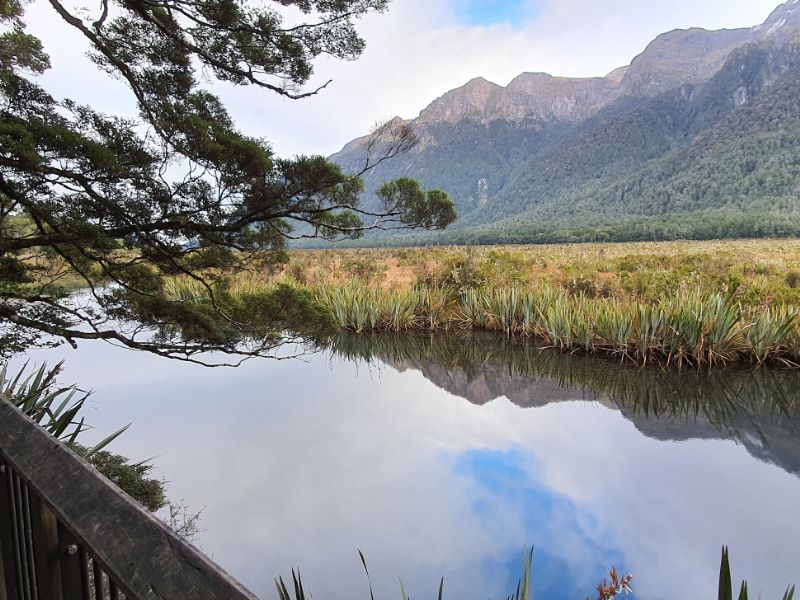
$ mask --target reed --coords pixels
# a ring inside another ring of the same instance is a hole
[[[797,308],[784,306],[762,310],[746,309],[727,296],[683,291],[652,304],[568,294],[565,290],[546,286],[531,289],[517,286],[492,290],[470,289],[457,293],[441,288],[414,288],[403,290],[384,291],[355,283],[342,287],[325,287],[313,290],[316,298],[331,311],[342,328],[357,332],[427,330],[457,328],[501,332],[509,336],[537,337],[544,345],[564,351],[611,355],[625,361],[681,367],[711,367],[741,363],[762,365],[768,363],[800,368],[800,331]]]
[[[608,579],[605,578],[595,586],[597,600],[612,600],[632,593],[632,575],[620,575],[615,567],[608,571]],[[533,548],[528,552],[523,550],[523,559],[522,574],[514,594],[508,596],[506,600],[532,600],[533,566]],[[299,570],[292,570],[292,594],[281,576],[274,580],[279,600],[310,600],[312,595],[304,589]],[[733,600],[733,589],[728,550],[727,547],[723,547],[719,573],[718,600]],[[368,582],[369,598],[375,600],[371,579],[363,553],[359,549],[359,554]],[[738,600],[748,600],[748,584],[743,580],[738,596]],[[781,600],[794,600],[795,586],[790,585],[784,593]],[[399,582],[401,600],[410,600],[401,578]],[[437,600],[443,600],[444,586],[444,579],[441,578],[438,589]]]
[[[221,299],[234,307],[280,286],[302,291],[317,302],[340,328],[357,332],[399,332],[462,329],[498,332],[508,337],[531,337],[563,352],[607,355],[623,362],[678,367],[713,367],[737,364],[770,365],[800,368],[799,286],[790,287],[785,281],[786,267],[800,268],[800,242],[774,247],[755,242],[733,244],[611,245],[501,249],[465,249],[451,248],[293,253],[294,266],[277,275],[249,272],[226,278],[222,276],[209,289],[185,276],[165,282],[166,297],[187,304],[187,310]],[[739,256],[751,261],[743,266]]]

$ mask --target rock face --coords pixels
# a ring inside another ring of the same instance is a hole
[[[757,40],[776,39],[780,42],[784,42],[788,39],[796,35],[800,26],[800,0],[790,0],[777,8],[763,24],[756,27],[752,30]]]
[[[653,95],[686,84],[698,84],[711,78],[720,68],[733,50],[751,41],[755,35],[752,29],[710,31],[695,28],[687,30],[677,30],[663,34],[657,38],[638,56],[631,63],[620,83],[621,93],[629,95]]]
[[[496,120],[514,122],[559,120],[579,122],[623,95],[652,95],[685,84],[696,84],[710,79],[721,67],[732,51],[746,44],[776,38],[783,38],[800,28],[800,0],[792,0],[777,8],[763,24],[752,28],[711,31],[699,28],[670,31],[659,36],[628,66],[618,68],[604,77],[586,78],[555,77],[545,73],[522,73],[504,87],[478,77],[436,99],[412,121],[416,125],[443,123],[455,124],[466,119],[486,124]],[[349,143],[341,152],[352,149]]]
[[[752,28],[712,31],[697,28],[671,31],[657,37],[630,64],[599,78],[560,78],[543,73],[523,73],[504,87],[478,77],[434,100],[417,118],[406,121],[420,143],[409,151],[366,173],[366,207],[372,208],[373,192],[382,182],[401,176],[414,177],[427,187],[445,189],[454,199],[460,218],[438,241],[464,243],[583,241],[587,239],[671,239],[645,237],[635,219],[666,219],[679,212],[685,220],[675,234],[681,237],[789,235],[800,232],[800,224],[787,219],[800,185],[800,174],[780,160],[767,164],[770,143],[787,157],[800,149],[799,103],[790,100],[800,86],[800,0],[792,0],[778,7],[763,24]],[[330,158],[348,172],[358,172],[365,162],[365,137],[352,141]],[[729,210],[732,235],[712,228],[694,232],[700,222],[689,215],[694,211],[715,212]],[[755,226],[766,214],[771,220],[765,230]],[[426,243],[434,239],[421,237],[405,243]],[[701,146],[709,151],[705,156],[695,155]],[[671,189],[659,194],[654,191],[661,185]],[[591,237],[598,229],[613,232]]]
[[[416,123],[420,125],[436,123],[446,123],[455,124],[465,119],[469,119],[485,124],[499,120],[520,124],[527,122],[556,121],[574,122],[589,117],[618,96],[618,84],[611,78],[595,78],[581,79],[554,77],[544,73],[523,73],[517,77],[505,88],[480,78],[474,79],[465,85],[442,96],[422,111]]]

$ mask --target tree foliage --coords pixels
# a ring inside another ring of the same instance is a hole
[[[238,355],[263,353],[296,328],[267,309],[286,305],[286,297],[261,298],[262,322],[249,322],[216,294],[231,269],[266,269],[280,259],[286,240],[292,237],[357,238],[367,229],[444,228],[455,218],[450,198],[438,191],[425,192],[408,181],[398,183],[379,208],[367,210],[358,205],[363,186],[360,174],[347,174],[321,156],[276,157],[266,141],[239,132],[221,100],[203,85],[203,78],[256,87],[295,100],[317,93],[328,85],[306,90],[316,57],[326,55],[345,60],[356,59],[365,45],[354,28],[357,17],[386,9],[389,0],[272,0],[258,5],[239,0],[103,0],[98,8],[48,0],[63,25],[82,34],[96,67],[125,82],[140,109],[136,120],[103,114],[88,106],[51,96],[36,80],[50,65],[41,41],[26,32],[21,1],[0,0],[0,312],[8,342],[20,347],[44,334],[70,340],[98,338],[185,359],[210,350]],[[165,278],[176,275],[192,278],[205,286],[212,311],[204,316],[223,332],[208,338],[182,335],[186,325],[198,323],[196,305],[168,300],[164,293]],[[84,305],[62,297],[66,288],[85,287],[91,291]],[[297,298],[295,306],[315,311],[308,298]],[[307,323],[308,311],[294,310],[301,323]],[[409,145],[408,136],[392,148],[401,150]]]

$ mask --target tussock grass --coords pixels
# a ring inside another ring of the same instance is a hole
[[[500,332],[512,336],[535,337],[545,345],[567,352],[581,352],[611,355],[625,361],[644,363],[653,362],[668,366],[718,366],[737,363],[800,365],[800,328],[797,308],[784,306],[761,310],[751,309],[719,294],[681,292],[653,304],[569,295],[565,290],[552,288],[526,289],[516,287],[491,290],[469,290],[448,299],[446,291],[434,289],[387,292],[354,284],[341,288],[321,288],[315,291],[320,302],[331,309],[340,327],[357,332],[382,331],[434,330],[458,328]]]
[[[574,296],[602,297],[651,303],[678,292],[728,293],[745,306],[761,307],[784,304],[800,305],[800,240],[731,240],[725,241],[608,244],[540,245],[532,246],[440,247],[387,249],[291,250],[284,273],[301,283],[316,287],[328,285],[341,286],[353,280],[385,290],[416,287],[446,287],[461,290],[551,286],[565,290]]]
[[[339,327],[356,332],[398,332],[461,329],[499,332],[508,336],[537,338],[542,344],[570,353],[577,352],[607,355],[621,361],[668,366],[714,366],[740,363],[800,367],[800,289],[793,274],[800,271],[800,240],[740,241],[462,248],[453,247],[291,252],[289,262],[280,274],[245,274],[224,280],[224,293],[235,298],[252,297],[281,285],[306,292],[328,312]],[[206,303],[210,294],[197,282],[184,278],[168,283],[167,296],[188,303]]]

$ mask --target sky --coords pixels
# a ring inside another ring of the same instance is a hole
[[[579,77],[600,76],[629,63],[656,35],[675,28],[702,27],[709,29],[747,27],[759,24],[782,2],[778,0],[547,0],[394,0],[386,13],[366,16],[358,24],[368,46],[360,59],[351,63],[320,59],[309,87],[333,79],[332,84],[315,97],[297,101],[280,98],[264,89],[217,87],[238,126],[248,134],[267,139],[279,155],[331,154],[356,137],[366,134],[375,124],[395,116],[411,119],[436,98],[478,76],[504,86],[521,72],[547,72],[554,75]],[[133,114],[134,108],[129,94],[123,85],[98,71],[84,56],[85,46],[79,36],[67,30],[46,2],[33,2],[28,9],[29,30],[43,39],[54,67],[45,76],[45,86],[58,96],[70,97],[108,112]]]

